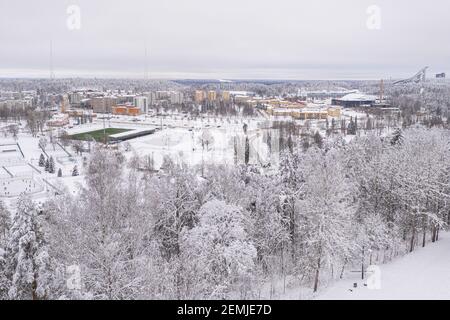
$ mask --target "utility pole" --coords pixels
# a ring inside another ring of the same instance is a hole
[[[52,40],[50,40],[50,54],[49,61],[50,59],[49,63],[50,62],[49,66],[50,70],[50,80],[53,80],[55,77],[53,67],[53,49]]]
[[[144,59],[145,57],[144,66],[144,79],[147,80],[148,80],[149,76],[148,75],[148,58],[147,47],[147,43],[145,40],[144,47]]]

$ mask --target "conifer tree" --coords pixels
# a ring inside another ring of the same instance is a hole
[[[7,276],[10,282],[8,293],[10,299],[38,300],[47,298],[49,293],[49,288],[51,276],[50,259],[47,251],[48,249],[41,222],[42,218],[33,202],[26,196],[24,195],[19,198],[17,205],[17,210],[12,222],[7,250],[6,270]]]
[[[403,137],[402,130],[399,128],[397,128],[394,132],[392,137],[391,140],[391,145],[395,146],[396,145],[401,145],[403,141]]]
[[[51,173],[55,173],[55,163],[53,157],[50,157],[49,164],[49,168],[48,172]]]
[[[50,162],[48,158],[47,158],[45,162],[45,171],[48,172],[49,172],[50,168]]]
[[[45,163],[46,163],[44,155],[41,153],[39,160],[39,166],[41,167],[45,167]]]
[[[245,162],[245,163],[247,166],[249,162],[250,152],[249,140],[248,137],[246,137],[245,142],[245,156],[244,154],[245,160],[244,158]]]

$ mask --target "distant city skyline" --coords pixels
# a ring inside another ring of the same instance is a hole
[[[266,0],[228,1],[218,5],[206,0],[183,1],[179,0],[132,0],[122,4],[101,0],[95,1],[79,0],[67,1],[43,0],[38,2],[3,0],[0,4],[0,77],[18,77],[49,78],[52,69],[56,78],[84,77],[114,78],[185,79],[212,79],[335,80],[395,78],[410,77],[423,66],[430,66],[429,77],[441,72],[448,72],[450,68],[450,46],[446,40],[450,30],[450,22],[446,16],[450,9],[450,3],[445,0],[434,0],[432,4],[417,0],[378,1],[354,0],[334,1],[330,0],[308,1],[280,0],[275,3]],[[68,20],[73,18],[74,12],[67,9],[72,6],[80,9],[79,29],[69,29]],[[368,22],[374,14],[379,20],[379,28],[371,29]],[[367,9],[374,5],[380,9],[378,13]]]

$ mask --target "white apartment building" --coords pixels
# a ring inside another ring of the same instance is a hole
[[[151,106],[156,104],[157,98],[156,92],[151,92],[147,94],[148,101],[148,105]]]
[[[139,108],[141,111],[141,113],[145,114],[148,112],[149,106],[148,101],[148,97],[144,96],[136,96],[138,97],[134,97],[134,106]]]
[[[172,91],[170,94],[170,100],[171,104],[182,104],[183,102],[183,93],[175,91]]]

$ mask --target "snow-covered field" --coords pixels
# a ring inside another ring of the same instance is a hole
[[[450,299],[450,233],[442,233],[441,238],[438,242],[429,244],[424,248],[419,248],[414,252],[402,257],[398,258],[392,262],[385,265],[380,265],[379,281],[380,289],[369,289],[360,278],[360,274],[353,274],[349,278],[339,281],[318,295],[317,299],[335,300],[339,299],[350,300],[428,300],[433,299],[446,300]],[[353,288],[353,283],[358,283],[357,288]]]
[[[191,130],[180,128],[174,128],[170,129],[164,129],[155,133],[155,134],[135,139],[129,141],[134,151],[141,156],[153,155],[156,169],[161,166],[164,156],[168,156],[176,162],[188,163],[192,165],[200,164],[202,160],[206,162],[212,162],[231,163],[233,156],[233,150],[232,139],[233,133],[225,129],[217,128],[207,129],[210,135],[208,139],[210,142],[208,146],[202,147],[201,137],[205,131],[198,129]]]
[[[54,188],[45,181],[49,181],[52,185],[56,186],[60,189],[67,187],[70,192],[77,189],[72,180],[83,179],[79,177],[72,178],[72,172],[74,165],[78,165],[79,171],[82,171],[81,161],[80,157],[71,157],[57,144],[53,145],[49,143],[44,150],[49,157],[53,157],[55,161],[55,174],[46,173],[43,167],[39,167],[39,156],[44,153],[39,147],[39,137],[33,137],[29,134],[24,132],[18,135],[17,142],[11,139],[3,141],[2,150],[9,150],[0,154],[0,198],[9,203],[15,202],[13,198],[18,196],[22,193],[29,194],[34,200],[42,202],[55,192]],[[57,177],[58,168],[62,170],[62,177]]]
[[[11,166],[7,167],[7,170],[16,177],[28,177],[32,176],[33,172],[33,170],[29,165],[25,164],[24,165],[18,166]]]
[[[44,189],[35,179],[31,178],[9,178],[7,179],[0,179],[0,197],[14,197],[18,196],[22,193],[34,193],[42,191]]]
[[[257,129],[263,118],[245,118],[207,117],[195,119],[190,119],[183,115],[172,115],[168,116],[142,116],[131,118],[119,116],[107,120],[97,119],[90,123],[75,126],[67,129],[68,134],[73,134],[102,129],[104,125],[110,127],[133,129],[153,128],[157,127],[158,131],[154,134],[130,140],[131,151],[125,153],[127,159],[136,153],[140,156],[152,155],[154,160],[155,169],[159,168],[162,164],[164,157],[168,156],[177,163],[187,163],[191,165],[197,165],[203,163],[233,163],[233,137],[243,133],[243,127],[246,123],[249,132]],[[40,193],[43,197],[47,196],[41,192],[43,186],[47,191],[50,185],[40,179],[44,179],[59,188],[67,188],[75,193],[83,179],[82,164],[82,158],[74,155],[74,151],[69,147],[65,152],[60,145],[48,142],[45,148],[45,156],[53,157],[55,161],[55,174],[47,174],[39,164],[39,156],[44,153],[39,147],[40,135],[33,137],[28,132],[20,132],[17,141],[10,139],[3,141],[8,152],[2,152],[0,159],[0,179],[7,185],[6,196],[15,195],[26,190],[28,194]],[[39,185],[39,188],[16,188],[18,183],[15,179],[19,177],[32,180]],[[74,165],[77,165],[81,175],[75,178],[71,176]],[[202,140],[205,141],[205,132],[207,132],[208,143],[202,147]],[[62,177],[56,177],[57,169],[62,169]]]
[[[248,132],[260,138],[258,127],[264,118],[241,118],[209,117],[190,119],[183,115],[161,116],[141,116],[133,118],[123,117],[115,117],[108,120],[97,119],[90,123],[83,124],[67,129],[68,134],[73,134],[102,129],[104,125],[110,127],[131,129],[158,128],[155,134],[145,136],[129,140],[132,149],[124,154],[128,159],[135,154],[153,157],[155,169],[160,169],[165,156],[169,157],[176,163],[186,163],[192,165],[198,165],[202,163],[230,163],[234,161],[233,137],[243,135],[243,127],[246,123]],[[36,199],[44,199],[48,196],[46,192],[53,192],[52,185],[61,190],[66,188],[72,193],[76,193],[83,181],[82,158],[75,155],[74,150],[70,147],[65,150],[59,145],[48,142],[45,148],[45,156],[53,157],[55,161],[55,174],[45,173],[44,168],[39,167],[39,156],[44,153],[39,147],[40,136],[32,137],[29,133],[23,132],[18,135],[17,141],[11,139],[3,141],[8,152],[0,153],[0,181],[4,182],[6,188],[0,196],[7,197],[16,196],[25,191]],[[19,187],[18,177],[32,181],[36,188],[28,188],[26,183]],[[76,164],[80,173],[79,177],[72,177],[72,170]],[[62,177],[56,177],[57,169],[62,169]],[[240,145],[244,146],[243,141],[239,141]]]

